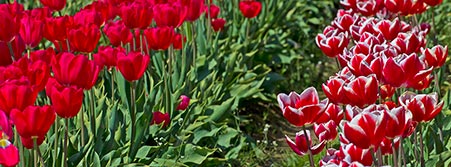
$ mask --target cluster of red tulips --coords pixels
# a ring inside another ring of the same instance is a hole
[[[448,52],[448,47],[439,45],[430,48],[426,47],[426,36],[432,28],[428,23],[418,23],[413,16],[405,17],[412,20],[401,21],[402,16],[418,14],[424,12],[428,7],[441,4],[441,0],[387,0],[383,1],[373,0],[368,1],[358,0],[342,0],[341,3],[345,9],[339,11],[331,26],[326,27],[323,32],[317,36],[316,43],[325,55],[337,59],[337,64],[341,69],[335,76],[331,76],[322,87],[323,91],[327,98],[320,101],[316,90],[311,87],[300,93],[292,92],[288,95],[281,93],[277,98],[284,116],[291,124],[304,127],[303,131],[297,133],[294,141],[287,136],[286,140],[293,151],[300,155],[308,154],[311,156],[320,153],[328,142],[335,140],[338,135],[340,144],[339,149],[329,148],[325,157],[318,163],[322,166],[382,166],[384,162],[383,156],[388,155],[393,159],[392,166],[401,166],[402,140],[416,133],[421,133],[421,123],[430,121],[442,110],[443,102],[439,102],[437,93],[419,94],[410,91],[419,92],[428,88],[434,82],[438,85],[437,77],[432,74],[444,65]],[[309,124],[313,124],[314,133],[318,140],[317,145],[305,126]],[[310,157],[310,162],[313,167],[314,161]],[[424,160],[420,161],[424,166]]]
[[[74,118],[81,109],[84,97],[84,91],[92,89],[96,84],[101,70],[109,71],[117,69],[128,82],[135,82],[141,78],[149,66],[151,51],[174,49],[182,49],[185,40],[178,28],[185,22],[193,22],[199,19],[202,14],[209,20],[214,31],[219,31],[223,29],[226,21],[219,17],[220,8],[211,2],[207,4],[202,0],[109,0],[95,1],[81,9],[73,15],[62,15],[60,11],[66,7],[66,0],[40,0],[42,8],[24,9],[23,5],[17,2],[6,4],[0,4],[0,53],[0,87],[0,164],[7,166],[15,166],[19,161],[19,154],[17,148],[9,141],[19,136],[23,146],[29,149],[36,149],[45,139],[46,134],[54,122],[57,116],[66,119]],[[256,17],[262,8],[260,2],[254,1],[241,1],[240,9],[245,17],[250,18]],[[163,124],[167,126],[170,122],[169,113],[154,112],[151,124]],[[183,95],[176,110],[184,110],[188,107],[190,98]],[[35,100],[39,97],[47,97],[51,100],[51,104],[41,104]],[[102,37],[108,43],[98,46]]]

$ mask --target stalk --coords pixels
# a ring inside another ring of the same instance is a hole
[[[94,90],[92,89],[87,93],[89,94],[90,106],[91,124],[91,128],[93,135],[94,139],[96,139],[96,118],[94,102],[95,102],[94,95]]]
[[[13,50],[11,42],[7,42],[7,44],[11,57],[12,55],[12,60],[15,61],[15,54]]]
[[[420,146],[420,161],[421,167],[425,167],[424,153],[423,138],[422,140],[423,136],[422,128],[421,123],[419,127],[417,128],[419,128],[420,138],[419,136],[420,144],[419,142]]]
[[[68,127],[69,123],[67,119],[65,119],[65,131],[66,129],[65,134],[64,147],[63,162],[63,166],[66,167],[68,166],[67,159],[68,161],[67,157],[68,157],[67,153],[68,155],[68,130],[69,132]]]
[[[379,163],[376,157],[376,154],[373,147],[369,149],[371,150],[370,151],[373,159],[373,164],[378,165],[376,164],[380,164]]]
[[[59,148],[58,146],[59,142],[58,138],[59,134],[58,131],[59,133],[59,118],[56,118],[55,121],[55,133],[54,148],[53,166],[56,166],[56,160],[58,157],[58,152],[59,154],[58,148]],[[83,144],[85,143],[83,142],[82,142]],[[84,135],[83,133],[82,135]]]
[[[393,161],[393,165],[394,167],[398,167],[397,155],[397,151],[395,147],[395,144],[394,139],[390,142],[392,143],[392,147],[393,155],[392,153]]]
[[[130,108],[131,124],[131,136],[130,143],[129,158],[133,161],[131,152],[134,145],[134,143],[136,132],[136,128],[135,123],[136,125],[136,121],[135,102],[136,104],[135,99],[135,82],[133,81],[131,82],[130,83],[131,92],[130,90],[131,102]]]
[[[305,135],[306,141],[308,148],[309,159],[310,165],[311,167],[315,167],[314,163],[313,156],[310,146],[307,131],[305,126],[304,124],[303,129]]]
[[[34,161],[34,166],[37,167],[38,165],[38,151],[37,140],[37,136],[32,136],[33,143],[34,155],[33,153]]]

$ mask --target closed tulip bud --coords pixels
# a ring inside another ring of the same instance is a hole
[[[302,156],[303,155],[308,154],[309,149],[309,147],[313,155],[315,155],[321,152],[325,146],[325,141],[322,141],[316,145],[313,145],[312,139],[310,135],[310,133],[305,134],[304,131],[303,131],[296,133],[295,141],[291,140],[288,136],[284,136],[286,137],[286,142],[295,153]]]
[[[53,10],[58,11],[62,10],[66,5],[66,0],[40,0],[40,1],[43,5],[48,7]]]
[[[213,30],[217,32],[223,30],[224,28],[224,26],[226,22],[227,21],[222,18],[216,18],[218,19],[213,19],[211,22],[211,23]]]
[[[169,125],[170,121],[170,118],[169,113],[163,113],[159,111],[155,111],[157,112],[153,112],[153,116],[151,121],[151,125],[158,124],[164,123],[163,124],[163,128]]]
[[[178,106],[177,105],[177,110],[183,110],[187,109],[189,105],[190,99],[189,97],[185,95],[181,95],[180,98],[181,100]]]
[[[239,6],[239,8],[244,17],[248,18],[252,18],[256,17],[260,13],[262,6],[261,2],[254,0],[246,0],[244,1],[240,1]]]
[[[150,56],[144,55],[139,52],[131,52],[127,54],[128,55],[119,53],[118,55],[117,62],[117,67],[126,80],[130,81],[131,82],[137,80],[139,80],[143,75],[146,70],[150,60]]]

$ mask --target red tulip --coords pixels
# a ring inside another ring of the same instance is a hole
[[[363,76],[358,77],[352,80],[347,84],[343,87],[344,91],[344,95],[345,94],[349,104],[354,105],[361,107],[365,106],[366,105],[375,103],[378,98],[378,80],[377,80],[375,75],[371,75],[367,77]]]
[[[388,138],[384,138],[380,145],[380,148],[382,155],[388,155],[393,154],[393,147],[395,147],[395,149],[398,149],[400,144],[399,141],[400,138],[393,139],[393,140]],[[394,142],[394,146],[393,144],[392,142]]]
[[[333,141],[336,137],[338,133],[337,130],[337,124],[332,120],[326,123],[316,124],[314,124],[314,131],[316,135],[317,135],[320,142],[325,141]]]
[[[62,10],[66,5],[66,0],[40,0],[40,1],[43,5],[48,7],[53,10],[58,11]]]
[[[127,80],[131,82],[137,80],[139,80],[143,75],[146,70],[150,60],[150,57],[146,55],[143,55],[139,52],[131,52],[127,54],[129,55],[122,54],[118,54],[117,67],[126,80]]]
[[[52,60],[55,54],[54,48],[50,47],[44,50],[38,50],[31,52],[30,53],[30,60],[33,62],[42,61],[49,65],[51,64],[51,60]]]
[[[340,32],[336,30],[330,30],[332,31],[324,32],[324,34],[319,34],[316,38],[316,42],[317,46],[321,49],[326,56],[331,57],[335,57],[339,55],[339,54],[343,52],[344,48],[346,48],[349,42],[349,40],[346,33]]]
[[[204,9],[206,13],[205,17],[207,18],[210,17],[212,19],[214,19],[218,17],[220,10],[220,8],[214,4],[210,4],[210,6],[206,5],[205,4]]]
[[[412,113],[412,120],[416,122],[427,122],[431,120],[437,115],[440,113],[443,107],[444,103],[443,101],[439,102],[437,93],[425,94],[418,94],[418,95],[412,92],[406,92],[400,96],[399,99],[400,104],[403,106]]]
[[[407,122],[406,117],[406,110],[403,106],[399,106],[401,107],[394,108],[388,111],[387,114],[388,121],[387,122],[387,127],[386,131],[385,136],[390,139],[393,139],[397,137],[401,137],[404,132],[405,127]]]
[[[7,116],[9,116],[12,109],[24,110],[26,107],[34,104],[37,97],[37,93],[35,93],[29,85],[17,85],[13,83],[5,83],[7,84],[3,84],[0,88],[0,110],[4,111]]]
[[[306,124],[314,123],[322,114],[327,105],[328,101],[327,99],[320,102],[316,89],[312,87],[309,87],[300,94],[300,95],[295,92],[292,92],[288,95],[282,93],[277,96],[277,100],[285,118],[292,124],[298,126],[302,126]]]
[[[292,141],[288,136],[284,136],[286,137],[286,142],[295,153],[302,156],[303,155],[308,154],[309,149],[309,147],[313,155],[315,155],[321,152],[325,146],[325,141],[322,141],[316,145],[311,145],[313,144],[312,139],[310,135],[310,133],[305,134],[304,131],[302,131],[297,133],[296,134],[295,141]]]
[[[144,34],[146,38],[148,47],[153,50],[167,50],[172,43],[175,33],[174,28],[170,27],[158,27],[154,28],[151,28],[144,30]]]
[[[24,12],[24,13],[28,13],[30,17],[34,18],[35,19],[40,20],[44,22],[46,18],[52,17],[52,11],[47,7],[44,7],[40,8],[34,8]]]
[[[69,43],[71,47],[71,50],[79,52],[89,53],[93,51],[96,47],[101,35],[99,29],[96,25],[92,24],[88,24],[90,25],[86,25],[80,26],[76,28],[71,28],[68,32],[68,37]]]
[[[444,1],[442,0],[423,0],[424,2],[425,3],[430,6],[436,6],[442,3]]]
[[[399,54],[400,53],[404,53],[408,54],[415,53],[419,52],[421,47],[423,47],[422,40],[424,40],[424,39],[420,34],[416,33],[407,34],[405,33],[400,33],[397,38],[394,39],[391,43],[391,45],[395,47]]]
[[[397,89],[389,85],[383,85],[379,87],[380,91],[379,93],[382,100],[383,99],[391,99],[391,98],[394,94],[396,90]]]
[[[10,120],[9,121],[9,116],[8,116],[4,113],[6,112],[0,111],[0,129],[1,127],[0,135],[6,135],[8,136],[4,136],[0,137],[0,141],[2,137],[13,136],[13,132]]]
[[[357,19],[358,18],[354,18],[352,15],[348,14],[345,14],[341,16],[337,16],[332,23],[332,25],[333,25],[339,29],[340,31],[345,32],[349,31],[350,28],[354,23]]]
[[[117,60],[117,55],[120,53],[125,53],[125,49],[121,47],[115,48],[110,47],[112,46],[100,46],[99,49],[98,53],[93,55],[95,63],[102,67],[105,66],[109,69],[114,66],[116,66]]]
[[[10,167],[15,166],[19,163],[19,152],[16,146],[15,146],[9,141],[9,137],[4,133],[1,130],[0,133],[0,164],[6,167]]]
[[[358,147],[358,146],[352,144],[348,144],[340,147],[340,151],[344,154],[344,156],[343,160],[352,166],[352,164],[361,164],[354,167],[371,166],[373,163],[373,159],[371,153],[369,149],[363,149]]]
[[[159,111],[155,111],[157,112],[153,112],[153,116],[151,121],[151,125],[158,124],[164,123],[163,124],[163,128],[169,125],[170,121],[170,118],[169,113],[162,113]]]
[[[446,46],[444,47],[440,45],[437,45],[432,48],[433,49],[425,48],[427,49],[422,49],[422,52],[427,63],[430,67],[438,68],[442,66],[445,62],[448,54],[448,47]]]
[[[190,98],[189,97],[185,95],[181,95],[180,97],[181,101],[180,101],[179,105],[178,105],[176,110],[184,110],[188,108],[190,102]]]
[[[188,3],[183,5],[187,7],[187,14],[185,20],[192,22],[197,20],[203,12],[204,10],[203,11],[204,4],[204,0],[189,0],[185,2],[189,2]]]
[[[102,18],[105,22],[109,20],[113,20],[118,14],[120,12],[116,9],[118,9],[118,6],[111,3],[112,2],[104,1],[95,1],[90,4],[84,7],[83,10],[92,10],[97,11],[100,15],[101,13]]]
[[[26,45],[29,49],[36,47],[42,39],[43,37],[43,23],[41,20],[33,18],[32,17],[25,14],[25,15],[22,16],[21,23],[22,25],[20,29],[20,34],[24,41]]]
[[[128,43],[132,43],[133,37],[131,32],[130,31],[121,20],[117,21],[112,21],[108,23],[104,26],[103,30],[108,38],[111,44],[112,45],[116,47],[127,44]]]
[[[49,84],[48,84],[46,89],[50,89],[49,94],[47,94],[50,98],[55,111],[58,115],[59,116],[63,118],[71,118],[77,115],[79,112],[82,106],[84,96],[83,91],[83,89],[75,87],[76,86],[64,87],[59,87],[57,84],[56,86],[51,83]]]
[[[15,109],[11,110],[11,119],[15,126],[17,131],[21,137],[22,142],[24,138],[27,139],[37,138],[38,142],[40,137],[42,141],[37,144],[41,144],[43,139],[44,139],[46,134],[54,122],[56,117],[54,109],[50,106],[29,106],[22,111]],[[23,145],[31,150],[33,147],[33,145],[27,145],[28,142],[24,142]]]
[[[379,30],[386,40],[392,40],[396,38],[398,34],[401,30],[401,23],[397,17],[395,20],[391,21],[387,20],[383,20],[378,23],[377,23],[375,28]]]
[[[64,41],[67,39],[67,31],[68,27],[72,26],[73,22],[73,21],[72,17],[70,17],[66,15],[67,16],[61,16],[53,18],[46,18],[44,26],[44,32],[43,34],[46,39],[50,41]],[[66,45],[65,41],[64,45]],[[58,49],[60,48],[55,48]]]
[[[222,18],[216,18],[218,19],[213,19],[212,18],[211,23],[213,30],[217,32],[223,30],[224,26],[226,22],[227,21]]]
[[[73,18],[74,24],[79,26],[86,25],[94,24],[95,25],[98,27],[100,27],[104,24],[105,20],[104,20],[103,16],[94,9],[83,9],[79,11],[73,16]]]
[[[100,69],[93,61],[89,60],[86,56],[80,55],[76,56],[71,53],[61,53],[56,55],[52,61],[52,70],[54,74],[55,79],[61,84],[65,86],[71,86],[73,85],[83,89],[87,90],[91,89],[96,82]]]
[[[6,42],[0,41],[0,53],[3,53],[1,54],[0,55],[0,66],[4,66],[12,64],[13,60],[13,56],[10,52],[10,50]],[[25,44],[23,40],[20,35],[18,35],[10,42],[12,46],[14,56],[14,60],[18,60],[21,56],[22,58],[22,54],[25,50]]]
[[[23,136],[20,137],[22,145],[26,148],[29,149],[33,149],[34,147],[33,139],[30,137],[21,137]],[[39,147],[42,144],[45,138],[45,136],[37,136],[35,137],[36,139],[36,143]]]
[[[150,7],[143,5],[145,4],[135,3],[137,2],[126,5],[122,5],[120,8],[120,16],[124,22],[124,23],[128,28],[133,29],[137,28],[144,29],[148,27],[152,21],[152,11]]]
[[[153,9],[153,13],[155,22],[158,27],[169,26],[174,28],[178,27],[182,24],[185,19],[187,15],[187,10],[185,6],[183,6],[179,3],[173,3],[171,4],[159,4],[154,6]]]
[[[182,49],[183,47],[183,43],[186,42],[186,38],[182,35],[178,33],[175,33],[172,41],[172,45],[174,49]]]
[[[341,107],[332,103],[329,103],[323,114],[317,119],[316,123],[318,124],[322,123],[326,123],[330,121],[334,121],[337,126],[343,118],[344,115],[343,110]]]
[[[10,42],[19,32],[21,25],[20,27],[20,23],[17,19],[16,21],[16,17],[11,10],[0,10],[0,41],[6,42]]]
[[[33,90],[37,93],[44,89],[45,86],[50,76],[50,69],[49,64],[39,60],[34,62],[28,61],[28,59],[21,58],[27,63],[27,69],[22,69],[27,72],[26,73],[28,79],[30,83],[33,87],[32,86]]]
[[[362,54],[355,54],[350,60],[347,64],[347,67],[351,70],[354,75],[359,76],[367,76],[373,74],[375,74],[378,79],[382,76],[382,61],[383,61],[381,57],[374,54],[369,54],[368,52],[368,55]]]
[[[248,18],[252,18],[256,17],[260,13],[262,6],[261,2],[254,0],[248,0],[244,1],[240,1],[239,6],[239,8],[244,17]]]
[[[365,149],[372,147],[377,148],[385,136],[385,132],[387,125],[387,120],[386,116],[387,112],[386,107],[385,109],[375,110],[371,111],[365,110],[361,113],[357,115],[349,122],[342,122],[341,126],[343,130],[344,137],[350,141],[353,144],[358,147]],[[375,106],[369,106],[370,108]]]

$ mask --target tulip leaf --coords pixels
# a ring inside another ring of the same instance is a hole
[[[215,149],[211,149],[203,147],[197,146],[191,144],[187,144],[184,149],[184,156],[185,157],[181,158],[181,162],[185,163],[192,163],[200,165],[204,161],[212,154],[217,150]]]

